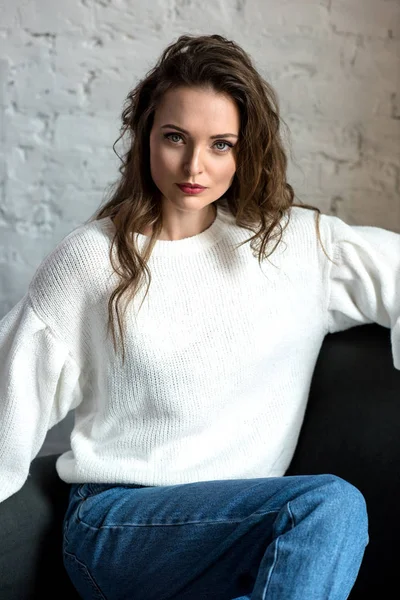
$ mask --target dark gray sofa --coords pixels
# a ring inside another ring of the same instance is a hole
[[[346,479],[362,490],[367,502],[370,524],[370,539],[357,581],[350,596],[351,600],[373,598],[386,600],[397,596],[400,552],[400,522],[398,515],[400,498],[400,372],[393,367],[390,342],[390,331],[375,324],[361,326],[326,336],[315,368],[308,406],[297,449],[287,474],[333,473]],[[68,486],[58,478],[54,467],[56,455],[39,457],[32,462],[30,476],[21,490],[0,505],[0,600],[42,600],[66,597],[71,600],[79,597],[73,589],[63,569],[61,550],[61,525],[68,498]]]

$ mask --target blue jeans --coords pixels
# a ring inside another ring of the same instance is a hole
[[[314,475],[232,480],[219,480],[155,487],[103,484],[75,484],[71,486],[70,501],[65,517],[63,554],[65,569],[83,600],[346,600],[357,576],[368,540],[367,514],[364,498],[358,490],[349,483],[334,475]]]

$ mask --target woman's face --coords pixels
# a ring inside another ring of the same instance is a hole
[[[236,170],[235,147],[238,141],[240,121],[238,108],[230,97],[210,90],[181,87],[167,91],[155,112],[154,121],[150,135],[150,162],[151,174],[154,182],[169,205],[179,210],[196,210],[204,208],[222,196],[231,185]],[[200,184],[206,188],[199,194],[191,195],[180,189],[177,184],[185,183]]]

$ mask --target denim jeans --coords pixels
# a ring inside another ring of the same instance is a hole
[[[71,486],[70,500],[64,521],[64,565],[72,582],[83,600],[346,600],[357,576],[368,540],[367,512],[363,495],[349,483],[334,475],[313,475],[233,480],[218,480],[154,487],[111,484],[75,484]]]

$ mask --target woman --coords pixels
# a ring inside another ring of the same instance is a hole
[[[277,98],[240,46],[219,36],[182,36],[165,50],[156,65],[128,96],[121,136],[128,135],[129,147],[122,160],[121,177],[110,200],[94,217],[68,235],[38,268],[25,296],[0,323],[0,407],[1,439],[0,500],[20,490],[50,427],[76,409],[70,449],[57,462],[58,475],[72,487],[64,525],[64,564],[81,598],[153,600],[312,599],[345,600],[354,584],[368,540],[367,512],[362,494],[348,482],[330,474],[284,477],[298,439],[316,361],[325,334],[374,321],[392,329],[394,367],[400,368],[400,293],[396,275],[400,267],[400,235],[382,229],[351,226],[312,207],[294,204],[294,191],[286,179],[287,161],[280,135],[280,121]],[[149,279],[145,295],[140,292],[145,273]]]

